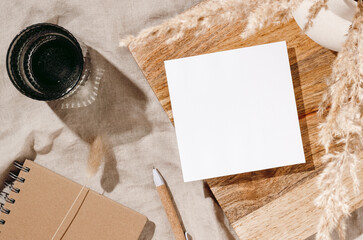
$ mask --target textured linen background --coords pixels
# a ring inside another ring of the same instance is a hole
[[[202,181],[183,183],[174,129],[128,50],[119,48],[117,43],[122,35],[133,34],[146,27],[157,24],[168,18],[189,8],[200,0],[149,0],[119,1],[113,0],[55,1],[39,0],[35,1],[9,0],[0,0],[0,7],[0,127],[0,184],[4,180],[14,160],[24,161],[29,158],[79,183],[84,183],[90,142],[98,135],[104,136],[108,148],[104,165],[88,186],[106,196],[146,215],[152,223],[146,234],[146,239],[173,239],[171,230],[153,183],[151,170],[153,166],[158,167],[166,179],[172,192],[185,226],[195,240],[234,239],[227,226],[222,212],[215,202],[208,189]],[[13,37],[27,26],[38,22],[49,22],[56,23],[64,27],[89,46],[97,58],[107,62],[104,76],[101,83],[98,98],[90,107],[62,111],[57,104],[34,101],[23,96],[13,87],[7,75],[5,63],[6,51]],[[356,220],[362,215],[354,215]],[[356,226],[359,221],[355,220],[353,225]],[[359,235],[359,231],[353,235]]]
[[[1,13],[0,66],[1,70],[0,77],[0,170],[2,182],[7,173],[12,161],[30,159],[80,183],[84,182],[90,142],[98,135],[103,135],[109,148],[106,154],[106,161],[96,177],[88,184],[91,188],[108,197],[146,215],[155,225],[149,229],[148,238],[154,233],[153,239],[173,239],[171,229],[154,186],[152,175],[152,166],[158,167],[168,182],[187,230],[196,239],[233,239],[223,224],[223,215],[202,181],[190,183],[183,183],[174,130],[167,117],[128,50],[118,48],[119,38],[127,33],[135,33],[145,27],[156,24],[167,18],[185,10],[199,1],[140,0],[134,1],[48,1],[44,0],[30,1],[1,0],[0,5]],[[66,28],[95,51],[98,56],[108,62],[105,69],[105,73],[101,83],[97,100],[89,107],[76,109],[62,110],[54,103],[50,104],[32,100],[21,95],[12,85],[7,75],[5,63],[7,49],[13,37],[27,26],[38,22],[49,22],[56,23]]]

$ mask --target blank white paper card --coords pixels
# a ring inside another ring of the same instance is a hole
[[[296,164],[305,162],[302,140],[300,130],[287,49],[285,41],[274,43],[220,52],[165,61],[165,66],[183,174],[184,181],[191,181]]]

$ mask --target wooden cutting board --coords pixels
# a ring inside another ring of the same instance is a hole
[[[317,115],[317,110],[323,93],[326,88],[325,79],[331,72],[331,65],[336,56],[335,53],[318,45],[304,34],[293,20],[285,24],[264,29],[248,39],[242,40],[239,36],[246,24],[242,22],[212,27],[204,34],[196,37],[192,29],[183,38],[171,44],[166,44],[167,36],[161,36],[151,40],[146,39],[142,42],[131,42],[129,48],[172,123],[173,119],[164,65],[165,60],[202,54],[280,41],[286,40],[287,44],[301,131],[306,159],[306,164],[283,167],[205,180],[210,188],[235,230],[240,239],[305,239],[315,233],[321,210],[316,208],[313,203],[319,192],[316,183],[316,178],[323,168],[320,158],[324,152],[318,141],[318,125],[321,120]],[[350,194],[352,211],[363,205],[363,194],[356,196]],[[361,161],[357,167],[359,180],[363,183],[363,165]],[[347,172],[344,181],[351,187],[352,182]],[[363,191],[362,183],[359,190]],[[195,7],[203,7],[199,5]]]

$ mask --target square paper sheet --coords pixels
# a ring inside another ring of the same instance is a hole
[[[181,162],[184,181],[191,181],[265,169],[301,163],[305,162],[303,147],[300,131],[287,50],[285,41],[269,44],[226,51],[184,58],[165,61],[165,65]]]

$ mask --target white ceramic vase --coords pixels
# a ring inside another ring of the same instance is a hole
[[[313,26],[305,32],[312,40],[321,45],[334,51],[339,51],[345,41],[348,30],[352,22],[353,17],[357,7],[357,2],[353,0],[328,0],[328,9],[322,9],[317,16],[313,21]],[[310,7],[314,2],[311,0],[304,0],[301,4],[296,10],[293,15],[296,21],[300,28],[304,28],[306,22]]]

